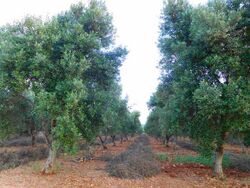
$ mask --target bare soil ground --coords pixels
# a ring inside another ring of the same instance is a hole
[[[43,166],[44,160],[29,163],[26,165],[20,166],[16,168],[0,171],[0,188],[55,188],[59,187],[68,188],[147,188],[178,188],[201,187],[207,188],[218,187],[250,187],[250,173],[242,172],[232,169],[226,169],[225,171],[227,178],[223,181],[212,178],[212,170],[208,167],[202,165],[192,164],[175,164],[168,162],[162,162],[162,172],[154,177],[136,180],[125,179],[121,179],[109,176],[105,169],[107,164],[104,160],[100,160],[100,157],[106,154],[117,155],[126,150],[129,145],[134,142],[132,138],[130,140],[121,144],[117,142],[117,146],[108,145],[108,150],[104,150],[100,147],[96,148],[94,160],[83,162],[74,162],[72,159],[76,158],[76,156],[61,156],[58,160],[57,164],[58,168],[58,173],[47,175],[41,175],[37,169],[37,167]],[[197,155],[197,153],[193,151],[181,148],[177,146],[175,150],[172,144],[168,149],[159,142],[152,138],[150,138],[150,143],[155,153],[156,152],[166,152],[170,158],[179,155]],[[227,150],[235,150],[235,148],[231,148],[228,146]]]

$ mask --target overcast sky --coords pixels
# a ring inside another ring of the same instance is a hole
[[[129,53],[121,69],[121,81],[123,89],[123,96],[129,96],[129,104],[133,109],[141,112],[141,122],[144,124],[148,115],[147,102],[151,95],[155,90],[158,84],[159,70],[156,68],[160,58],[159,50],[157,48],[157,42],[159,30],[160,17],[163,1],[161,0],[106,0],[106,4],[113,17],[114,25],[117,31],[117,38],[116,40],[117,44],[123,45],[128,49]],[[41,16],[44,18],[54,15],[69,8],[71,4],[79,2],[81,0],[1,0],[0,13],[0,25],[3,25],[7,23],[11,23],[15,20],[21,20],[26,15],[32,15]],[[206,0],[188,0],[194,5],[206,2]],[[83,3],[89,0],[82,0]]]

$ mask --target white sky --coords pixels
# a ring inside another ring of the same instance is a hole
[[[158,84],[159,71],[156,67],[158,64],[160,57],[157,47],[157,42],[159,30],[160,14],[162,9],[163,1],[161,0],[106,0],[106,4],[113,17],[114,25],[117,30],[117,44],[120,44],[126,47],[130,51],[121,69],[121,81],[123,89],[123,94],[124,96],[128,95],[129,99],[129,104],[133,109],[141,112],[141,122],[144,124],[148,115],[147,102],[151,95],[155,90]],[[0,8],[0,25],[11,23],[15,20],[21,20],[26,15],[32,15],[41,16],[44,18],[54,15],[69,8],[71,4],[79,2],[81,0],[0,0],[1,3]],[[206,0],[188,0],[194,5],[208,1]],[[87,2],[89,0],[82,0],[83,2]]]

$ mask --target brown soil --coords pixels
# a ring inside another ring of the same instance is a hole
[[[140,180],[131,180],[114,178],[109,176],[105,169],[107,162],[99,160],[99,157],[105,154],[110,153],[116,155],[124,151],[133,141],[131,138],[130,140],[121,144],[117,142],[117,146],[108,145],[108,150],[103,150],[101,147],[96,149],[94,160],[83,162],[75,162],[71,160],[77,157],[63,156],[58,159],[59,168],[57,173],[49,175],[42,175],[36,170],[35,166],[43,166],[44,161],[31,162],[27,165],[21,166],[17,168],[5,170],[0,172],[0,188],[55,188],[59,187],[68,188],[117,188],[177,188],[202,187],[250,187],[250,173],[245,173],[229,169],[225,170],[228,179],[222,181],[211,177],[212,172],[210,168],[201,165],[189,164],[172,164],[168,162],[162,162],[162,172],[158,175],[153,177]],[[176,147],[175,151],[173,146],[167,148],[151,137],[150,142],[154,151],[157,152],[167,152],[169,156],[181,155],[183,154],[196,155],[195,152]]]

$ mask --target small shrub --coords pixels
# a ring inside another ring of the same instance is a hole
[[[197,151],[198,149],[198,148],[195,144],[191,142],[178,140],[177,142],[176,140],[176,144],[181,147],[185,149],[193,151]]]
[[[244,172],[250,172],[250,156],[246,154],[242,154],[240,155],[231,153],[227,155],[229,156],[231,162],[230,165],[230,167],[240,170]]]
[[[44,147],[38,147],[40,148],[28,149],[23,149],[18,151],[12,152],[1,152],[0,155],[0,170],[17,167],[17,166],[28,163],[28,162],[36,160],[40,160],[46,158],[48,154],[48,152],[46,148]]]
[[[168,161],[168,155],[165,153],[157,153],[156,155],[158,160],[163,161]]]
[[[62,168],[62,165],[59,161],[55,161],[55,162],[52,169],[52,173],[56,173],[60,172]]]
[[[1,147],[9,147],[24,146],[30,146],[31,144],[31,137],[29,136],[21,136],[23,137],[18,137],[7,140],[1,143]],[[46,143],[45,139],[41,136],[36,136],[35,143],[44,144]]]

